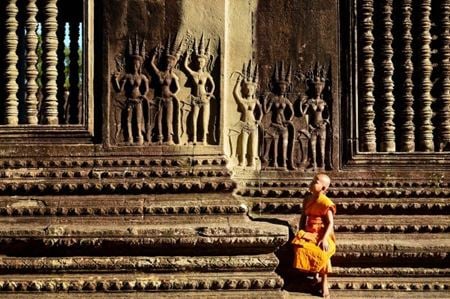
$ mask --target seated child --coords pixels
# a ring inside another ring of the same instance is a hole
[[[322,294],[324,298],[330,298],[328,286],[327,275],[331,270],[331,264],[330,259],[336,250],[335,239],[333,225],[333,217],[336,211],[335,204],[325,195],[330,185],[330,178],[324,174],[317,174],[312,181],[309,187],[311,194],[306,197],[303,202],[303,210],[300,222],[300,229],[297,233],[292,243],[294,247],[294,260],[293,267],[302,271],[316,273],[316,277],[320,275],[322,279]]]

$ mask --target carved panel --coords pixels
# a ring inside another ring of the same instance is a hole
[[[218,140],[216,133],[218,124],[218,103],[212,105],[211,101],[218,101],[215,95],[215,81],[210,72],[214,69],[217,55],[211,53],[211,39],[205,40],[204,35],[197,39],[188,34],[183,37],[176,36],[173,40],[169,35],[164,47],[160,44],[152,48],[148,53],[144,40],[139,43],[137,35],[133,40],[128,38],[127,55],[118,54],[115,58],[115,71],[113,75],[113,80],[115,91],[121,94],[112,101],[112,117],[114,124],[114,143],[120,143],[125,139],[127,144],[143,145],[145,141],[149,144],[185,145],[189,144],[196,145],[199,137],[203,145],[216,144]],[[181,56],[184,56],[183,68],[177,67]],[[191,61],[191,53],[195,53],[195,61]]]

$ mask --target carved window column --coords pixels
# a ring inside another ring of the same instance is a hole
[[[400,134],[399,147],[400,151],[409,152],[413,152],[415,149],[415,128],[413,120],[414,116],[414,112],[413,105],[414,101],[413,90],[413,82],[412,78],[413,74],[412,51],[412,36],[411,32],[412,24],[411,20],[412,0],[403,0],[401,6],[401,30],[400,45],[401,47],[399,71],[400,85],[398,89],[399,101],[401,102],[399,114],[400,121],[399,128]]]
[[[48,0],[45,7],[44,35],[44,56],[45,76],[44,91],[45,89],[44,102],[44,124],[54,125],[58,124],[58,101],[56,96],[57,92],[57,85],[56,81],[58,73],[56,67],[58,59],[57,56],[58,41],[56,33],[58,25],[57,20],[58,9],[57,8],[57,0]]]
[[[17,0],[9,0],[6,10],[7,17],[6,24],[6,45],[7,53],[5,61],[7,66],[6,73],[6,90],[7,96],[5,104],[5,124],[10,125],[18,125],[18,104],[17,93],[19,88],[17,83],[18,73],[17,67],[18,59],[16,52],[18,45],[18,37],[16,33],[18,28],[17,15],[18,13]]]
[[[431,108],[432,100],[431,91],[432,87],[431,76],[432,71],[431,54],[431,48],[430,46],[432,38],[430,33],[431,25],[430,15],[431,11],[431,0],[424,0],[420,2],[420,15],[418,42],[420,46],[418,50],[419,64],[418,69],[420,78],[419,83],[419,107],[418,116],[419,123],[417,128],[418,130],[418,149],[421,151],[433,151],[433,129],[432,120],[433,112]]]
[[[373,31],[373,0],[364,0],[361,4],[361,17],[360,21],[361,33],[360,37],[362,62],[361,70],[362,72],[362,86],[361,99],[362,105],[361,110],[362,114],[361,135],[361,151],[366,152],[376,152],[376,140],[374,120],[375,116],[374,106],[375,102],[375,98],[373,93],[374,89],[374,83],[373,79],[374,75],[374,66],[373,62],[374,52],[373,45],[374,39],[372,31]]]
[[[441,0],[440,9],[440,43],[440,60],[439,62],[440,66],[441,86],[440,90],[437,115],[438,123],[438,133],[439,151],[447,150],[450,145],[450,19],[450,0]]]
[[[29,0],[27,6],[26,34],[27,64],[27,70],[26,72],[27,78],[26,113],[26,120],[28,124],[34,125],[38,124],[37,109],[38,101],[37,96],[38,86],[36,81],[38,74],[37,66],[38,58],[36,52],[36,48],[38,43],[37,28],[38,24],[37,23],[36,17],[38,10],[36,4],[36,0]]]
[[[394,83],[392,79],[394,68],[392,60],[393,54],[393,50],[392,46],[393,36],[391,31],[393,25],[391,17],[393,0],[383,0],[382,15],[383,16],[382,25],[381,56],[382,89],[381,96],[381,104],[383,105],[381,119],[382,119],[381,126],[381,141],[380,150],[384,152],[393,152],[396,150],[395,143],[395,130],[394,117],[395,113],[393,108],[394,100],[393,90],[394,88]]]

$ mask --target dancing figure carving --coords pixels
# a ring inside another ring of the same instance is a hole
[[[176,50],[171,48],[171,39],[169,35],[166,46],[163,48],[161,45],[156,48],[151,60],[151,66],[158,79],[157,85],[157,95],[155,101],[158,106],[157,120],[158,130],[158,141],[161,145],[164,141],[169,145],[174,145],[174,139],[178,140],[180,136],[175,135],[174,127],[178,128],[178,121],[176,117],[174,117],[175,111],[179,106],[179,101],[176,95],[180,89],[179,79],[174,70],[181,53],[181,43]],[[163,64],[163,70],[158,69],[158,62],[163,54],[165,57]]]
[[[266,96],[264,100],[264,116],[263,120],[264,126],[264,151],[262,161],[270,166],[276,167],[280,166],[286,170],[288,166],[288,162],[292,164],[292,144],[294,132],[294,127],[292,121],[294,114],[293,106],[288,96],[289,89],[291,86],[291,65],[286,73],[283,61],[280,68],[276,64],[271,93]],[[278,153],[281,147],[281,154]],[[290,165],[291,169],[294,166]]]
[[[239,166],[255,167],[259,159],[258,154],[259,134],[258,129],[262,115],[262,108],[257,98],[256,93],[258,82],[258,66],[254,66],[254,70],[252,73],[252,62],[251,59],[247,67],[244,65],[242,73],[238,73],[238,77],[233,90],[233,96],[237,103],[239,112],[241,113],[240,121],[230,129],[230,137],[232,153],[232,156],[238,156]]]
[[[202,134],[202,141],[205,146],[207,143],[207,135],[209,135],[210,111],[210,102],[213,97],[214,99],[215,84],[213,78],[210,73],[210,68],[213,58],[209,50],[210,40],[209,38],[205,47],[204,43],[204,36],[202,35],[197,48],[195,39],[193,46],[188,49],[184,62],[184,66],[188,74],[193,81],[192,92],[190,96],[187,100],[183,100],[181,111],[182,115],[182,134],[187,133],[188,121],[188,116],[191,112],[191,119],[189,126],[192,131],[191,141],[196,145],[199,132]],[[202,115],[201,125],[198,119],[200,112]],[[195,71],[190,67],[190,62],[193,62]],[[191,60],[193,51],[195,54],[195,58]]]
[[[328,104],[323,98],[323,94],[326,84],[326,77],[327,73],[323,66],[316,64],[316,66],[308,71],[306,77],[306,82],[308,87],[309,95],[302,99],[300,108],[301,114],[307,116],[308,127],[310,139],[310,148],[312,156],[312,161],[311,161],[313,169],[316,170],[318,166],[318,159],[317,151],[319,151],[320,161],[321,159],[320,167],[325,169],[325,154],[328,128],[330,124],[330,114]]]
[[[147,93],[149,90],[149,80],[146,75],[142,73],[142,68],[145,57],[145,39],[140,44],[136,36],[134,46],[130,37],[128,41],[128,54],[124,63],[120,58],[116,58],[117,70],[112,74],[113,86],[117,92],[123,92],[125,96],[125,102],[120,101],[113,104],[116,131],[115,136],[117,141],[122,131],[122,122],[121,122],[123,110],[126,110],[126,124],[127,130],[126,134],[128,143],[132,144],[136,141],[138,145],[142,145],[145,141],[143,136],[144,130],[143,103],[144,100],[148,102]],[[126,74],[122,75],[120,74],[125,70]],[[124,68],[125,63],[126,69]]]

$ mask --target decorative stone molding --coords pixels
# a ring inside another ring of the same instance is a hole
[[[233,277],[221,277],[213,278],[195,275],[180,277],[156,277],[150,278],[146,277],[130,278],[105,277],[93,278],[74,277],[29,279],[25,278],[12,278],[5,280],[0,280],[0,292],[121,292],[145,292],[181,290],[185,291],[194,290],[267,290],[280,289],[283,285],[282,279],[277,277],[271,277],[263,273],[256,273],[250,277],[243,275],[233,275]],[[255,274],[260,274],[261,278],[254,278]]]
[[[146,194],[161,193],[187,193],[210,192],[230,192],[234,189],[235,185],[231,180],[225,180],[220,177],[205,176],[204,179],[191,179],[187,180],[183,178],[171,179],[166,179],[156,178],[152,180],[144,180],[142,178],[128,179],[127,177],[126,182],[118,181],[85,181],[83,182],[77,181],[62,183],[56,179],[47,180],[45,184],[35,181],[4,183],[0,183],[0,195],[20,195],[46,195],[51,194],[55,195],[70,194],[123,194],[121,193],[135,194],[148,193]]]
[[[437,268],[395,267],[333,267],[333,276],[346,277],[350,277],[354,276],[359,277],[384,277],[388,276],[401,277],[416,277],[420,276],[431,277],[444,277],[450,275],[450,268]]]
[[[238,206],[234,205],[202,205],[190,206],[186,205],[182,206],[165,207],[163,206],[159,207],[145,206],[132,207],[128,206],[106,206],[102,207],[16,207],[0,207],[0,216],[27,217],[53,216],[64,217],[106,216],[155,216],[174,215],[182,216],[209,215],[227,215],[244,214],[247,210],[245,206],[241,205]]]
[[[371,281],[367,282],[359,281],[351,281],[351,279],[341,279],[338,281],[334,281],[330,279],[330,288],[334,290],[388,290],[395,291],[393,290],[402,291],[441,291],[448,290],[450,287],[449,283],[442,280],[438,281],[429,280],[423,281],[399,281],[395,280],[388,282],[379,282]]]
[[[232,271],[256,271],[273,270],[278,264],[278,259],[272,254],[248,256],[211,256],[203,257],[179,256],[135,257],[131,256],[119,257],[69,257],[63,258],[43,257],[45,258],[4,257],[0,258],[0,272],[4,274],[7,273],[19,273],[32,271],[34,273],[53,273],[58,272],[67,273],[80,271],[87,272],[97,272],[101,271],[116,272],[127,272],[131,271],[159,273],[160,272],[213,272],[217,270],[221,272]]]
[[[0,243],[5,250],[18,242],[32,242],[36,248],[66,248],[78,249],[101,248],[105,246],[119,248],[129,247],[144,250],[155,250],[163,248],[164,250],[186,248],[206,249],[219,252],[225,245],[230,250],[243,248],[260,250],[264,248],[275,248],[285,243],[287,239],[285,229],[271,230],[272,227],[251,228],[243,227],[197,227],[193,225],[172,228],[164,227],[155,227],[147,225],[121,226],[117,224],[113,226],[54,225],[48,226],[37,225],[31,226],[12,226],[4,225],[0,233],[1,238]]]
[[[340,199],[335,199],[337,210],[342,214],[378,214],[383,215],[394,214],[398,215],[405,214],[419,214],[423,213],[440,214],[445,214],[450,212],[450,204],[444,200],[434,200],[431,202],[424,202],[421,200],[417,200],[410,202],[404,202],[404,200],[393,202],[389,197],[381,201],[369,200],[365,199],[360,202],[340,202]],[[250,209],[254,212],[272,214],[296,214],[301,213],[301,200],[294,200],[294,202],[279,202],[268,199],[261,200],[253,199],[253,204]]]

